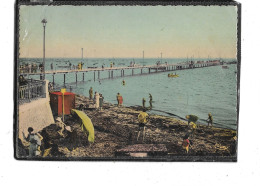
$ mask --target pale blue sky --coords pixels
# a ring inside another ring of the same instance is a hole
[[[210,57],[236,58],[237,26],[237,10],[235,6],[129,6],[26,6],[20,6],[20,57],[42,57],[43,27],[41,21],[45,17],[48,22],[46,28],[46,57],[81,57],[81,48],[84,48],[84,56],[89,57],[142,57],[142,52],[144,49],[146,57],[159,57],[161,52],[163,52],[164,57],[185,57],[189,56],[202,57]]]

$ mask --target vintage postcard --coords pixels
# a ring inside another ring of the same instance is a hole
[[[16,159],[37,160],[112,160],[138,161],[142,160],[161,161],[237,161],[238,118],[240,67],[240,4],[232,1],[222,2],[181,2],[169,1],[165,2],[101,1],[32,1],[18,0],[16,6],[15,94],[15,127],[14,146]]]

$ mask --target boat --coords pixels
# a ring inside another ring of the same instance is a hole
[[[228,66],[222,65],[222,69],[228,69]]]
[[[172,74],[168,74],[168,77],[179,77],[179,75],[178,74],[174,74],[170,73]]]

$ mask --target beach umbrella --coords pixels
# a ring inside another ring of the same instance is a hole
[[[76,113],[81,120],[82,122],[81,128],[83,132],[88,132],[88,141],[90,142],[94,142],[94,127],[90,118],[82,111],[74,109],[72,109],[72,114]]]

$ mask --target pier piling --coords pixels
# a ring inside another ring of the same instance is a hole
[[[52,77],[53,75],[53,86],[55,82],[54,80],[55,78],[54,79],[55,74],[53,73]]]
[[[64,72],[64,85],[66,82],[66,74]]]

